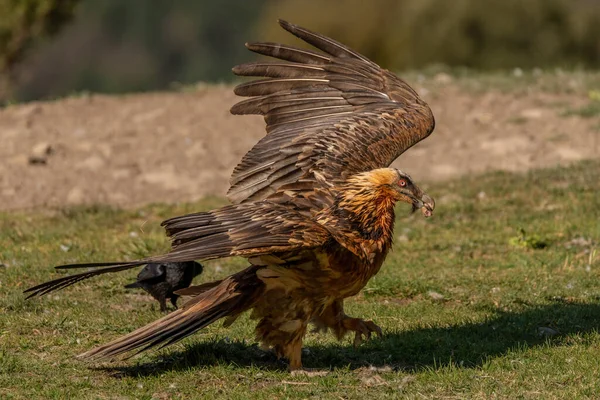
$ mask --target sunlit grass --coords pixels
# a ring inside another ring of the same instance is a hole
[[[330,335],[309,334],[305,343],[304,366],[332,371],[325,377],[291,377],[285,370],[285,364],[259,349],[253,340],[252,323],[246,316],[228,329],[215,324],[177,345],[123,362],[99,365],[81,363],[72,356],[159,318],[158,304],[143,293],[122,288],[138,271],[130,271],[92,280],[40,299],[25,301],[21,290],[57,275],[51,266],[71,262],[126,259],[165,251],[169,246],[158,223],[168,217],[226,204],[222,199],[210,199],[193,204],[153,205],[136,210],[118,210],[102,206],[48,212],[0,214],[0,360],[0,398],[238,398],[533,398],[594,398],[600,391],[600,253],[600,162],[584,162],[569,168],[544,170],[523,174],[495,173],[425,186],[438,203],[435,216],[427,220],[399,206],[395,245],[382,270],[347,307],[350,314],[377,321],[386,334],[354,350],[349,338],[338,344]],[[206,273],[196,278],[196,283],[216,279],[246,266],[243,259],[207,263]],[[541,240],[548,245],[538,250],[513,239],[523,234]]]

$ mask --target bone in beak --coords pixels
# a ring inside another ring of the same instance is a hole
[[[421,199],[423,205],[421,208],[422,213],[424,217],[428,217],[432,216],[435,205],[433,198],[432,198],[426,194],[424,194]]]

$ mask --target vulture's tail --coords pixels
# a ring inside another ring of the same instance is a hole
[[[180,309],[152,323],[134,331],[105,345],[100,346],[78,356],[83,359],[110,359],[138,348],[137,353],[159,345],[161,348],[178,341],[205,327],[221,318],[226,317],[233,319],[243,312],[251,308],[261,294],[264,284],[256,275],[256,271],[259,267],[252,266],[219,282],[219,284],[208,290],[200,293],[189,301]]]

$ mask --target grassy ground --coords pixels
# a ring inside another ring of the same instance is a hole
[[[478,93],[484,92],[488,93],[492,90],[519,95],[535,92],[559,94],[576,94],[591,95],[591,100],[600,100],[595,92],[600,85],[600,72],[588,70],[541,69],[527,70],[516,69],[512,70],[484,71],[485,72],[464,68],[435,65],[428,68],[417,70],[397,71],[398,76],[413,84],[421,84],[429,88],[433,89],[440,85],[448,84],[450,80],[455,83],[463,90]]]
[[[252,339],[252,323],[244,318],[228,330],[215,325],[174,346],[121,363],[89,365],[76,361],[73,356],[160,317],[157,304],[141,293],[123,289],[123,285],[134,277],[137,270],[92,280],[41,299],[23,300],[22,289],[55,276],[51,265],[73,262],[122,259],[164,251],[168,246],[157,223],[166,217],[219,205],[225,201],[213,198],[196,204],[150,206],[139,210],[116,210],[102,207],[70,209],[54,213],[0,214],[0,368],[0,398],[115,398],[158,399],[181,398],[442,398],[596,398],[600,392],[600,253],[600,180],[600,162],[585,162],[569,168],[537,171],[521,175],[497,173],[429,186],[428,190],[437,200],[436,216],[427,220],[399,208],[395,247],[381,271],[357,298],[348,301],[349,314],[374,320],[383,327],[385,335],[354,349],[349,338],[339,344],[327,335],[309,334],[305,343],[304,365],[332,371],[323,377],[289,376],[284,365],[256,347]],[[225,275],[244,266],[243,259],[209,263],[205,274],[197,278],[198,282]]]

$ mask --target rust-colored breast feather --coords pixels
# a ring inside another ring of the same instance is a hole
[[[236,95],[252,97],[235,105],[230,112],[234,114],[257,114],[265,116],[267,134],[245,156],[233,172],[228,197],[234,204],[279,196],[285,191],[302,196],[316,188],[338,183],[353,174],[387,166],[403,152],[430,134],[434,127],[434,118],[428,106],[408,84],[358,53],[332,39],[280,20],[282,28],[322,51],[318,52],[272,43],[258,43],[246,44],[251,51],[276,58],[282,61],[249,63],[233,68],[234,73],[244,76],[260,76],[268,78],[241,84],[235,90]]]

